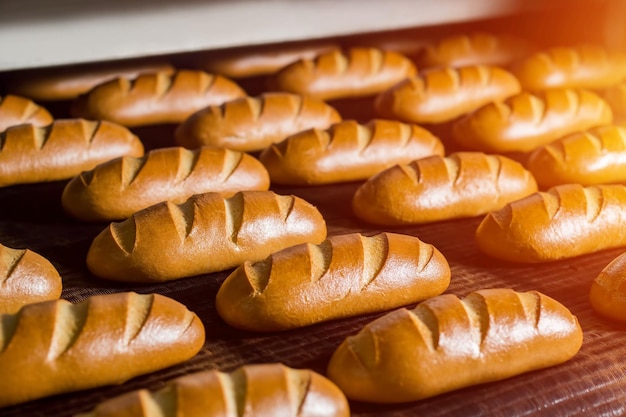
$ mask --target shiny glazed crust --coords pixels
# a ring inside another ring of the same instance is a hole
[[[66,212],[78,219],[88,221],[107,221],[124,219],[140,210],[163,201],[182,202],[195,194],[210,192],[218,192],[227,197],[244,190],[267,190],[269,186],[269,176],[265,168],[258,160],[247,154],[220,148],[212,148],[206,147],[191,151],[180,147],[156,149],[139,158],[123,157],[102,164],[73,178],[65,187],[62,196],[62,203]]]
[[[283,248],[304,242],[319,243],[326,238],[326,227],[324,219],[314,206],[295,196],[281,196],[269,191],[242,191],[227,199],[217,193],[199,194],[180,204],[165,202],[141,210],[122,222],[112,223],[94,239],[87,255],[87,266],[94,275],[113,280],[132,282],[165,281],[229,269],[248,261],[258,261]]]
[[[377,94],[389,88],[405,78],[415,74],[416,68],[408,58],[395,52],[381,50],[374,48],[351,48],[344,52],[337,50],[318,55],[315,59],[304,59],[289,65],[278,72],[271,78],[270,85],[278,90],[307,95],[324,100],[370,96]]]
[[[71,178],[86,170],[92,169],[99,164],[123,156],[131,156],[138,157],[144,154],[143,143],[125,127],[106,121],[97,122],[80,119],[58,119],[46,127],[27,125],[13,126],[0,134],[0,186],[61,180]]]
[[[210,74],[202,71],[180,70],[174,73],[160,72],[141,74],[135,78],[120,77],[96,86],[88,92],[82,95],[73,102],[71,111],[74,116],[88,119],[109,120],[130,127],[159,124],[180,123],[195,112],[207,106],[218,105],[230,100],[245,96],[245,91],[234,82],[222,76]]]
[[[0,98],[0,133],[9,127],[22,124],[32,124],[36,126],[46,126],[53,122],[53,116],[43,107],[37,104],[31,100],[23,97],[12,95],[7,95]]]
[[[177,143],[188,148],[194,148],[206,145],[222,147],[242,151],[258,151],[283,140],[290,135],[311,128],[324,129],[341,120],[339,113],[332,107],[320,100],[300,95],[285,93],[266,93],[256,97],[248,97],[236,99],[217,106],[210,106],[195,113],[185,120],[174,132]]]
[[[24,402],[56,394],[122,383],[136,376],[156,371],[184,361],[195,355],[203,346],[205,339],[204,328],[199,318],[180,303],[159,294],[140,295],[133,293],[118,293],[91,297],[78,304],[72,304],[65,300],[48,301],[25,306],[17,314],[4,316],[0,326],[0,367],[3,371],[3,376],[0,380],[0,407]]]
[[[519,82],[512,74],[505,70],[497,67],[477,66],[470,66],[461,68],[447,68],[430,71],[405,79],[379,95],[376,99],[375,106],[377,114],[382,117],[417,123],[441,123],[453,120],[493,101],[500,101],[519,93],[521,89]]]
[[[415,401],[469,386],[503,379],[527,372],[556,365],[568,360],[576,354],[582,345],[583,335],[578,321],[565,306],[538,292],[519,293],[509,289],[497,288],[477,291],[461,299],[451,294],[442,295],[423,302],[413,310],[399,309],[369,323],[357,335],[348,337],[339,347],[330,359],[327,375],[352,400],[381,403],[397,403]]]
[[[578,184],[566,184],[554,187],[545,192],[534,193],[524,198],[510,203],[501,209],[488,213],[477,228],[476,235],[476,242],[481,251],[490,256],[508,261],[527,263],[549,261],[568,258],[626,245],[626,199],[626,187],[622,185],[601,185],[584,187]]]
[[[378,119],[362,125],[354,121],[345,121],[332,125],[328,130],[312,129],[290,136],[280,143],[271,146],[260,154],[259,159],[268,170],[272,183],[301,185],[312,184],[328,184],[366,179],[396,164],[407,163],[415,159],[433,155],[443,155],[444,149],[442,142],[428,131],[418,126],[395,121]]]
[[[460,152],[447,156],[433,156],[419,159],[408,164],[397,165],[374,176],[360,186],[353,197],[352,206],[354,214],[359,218],[372,224],[387,225],[418,224],[457,218],[473,217],[481,215],[537,191],[537,186],[534,178],[522,165],[508,158],[498,155],[488,155],[476,152]]]
[[[599,274],[594,280],[591,287],[589,295],[589,300],[592,308],[599,314],[609,319],[621,322],[626,321],[626,273],[626,253],[623,253],[612,260]]]
[[[277,363],[244,365],[229,374],[216,371],[204,371],[191,374],[171,380],[165,387],[157,391],[139,390],[105,401],[89,413],[81,414],[75,417],[116,417],[130,415],[137,417],[176,417],[180,416],[191,417],[279,416],[292,417],[350,417],[349,404],[342,392],[329,380],[316,372],[306,369],[293,369]]]
[[[217,293],[216,308],[221,317],[229,324],[235,327],[255,331],[273,331],[297,328],[329,320],[388,310],[414,303],[440,294],[447,289],[450,281],[450,269],[444,256],[434,247],[412,236],[392,233],[381,233],[370,237],[355,233],[332,236],[319,245],[305,244],[290,247],[275,253],[261,262],[246,262],[227,277]]]

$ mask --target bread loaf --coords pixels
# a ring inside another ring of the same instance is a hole
[[[538,192],[508,204],[499,210],[488,213],[477,228],[476,235],[476,242],[480,250],[490,256],[508,261],[530,263],[570,258],[611,248],[626,246],[626,187],[622,185],[601,185],[584,187],[578,184],[566,184],[551,188],[546,192]]]
[[[536,181],[528,171],[519,163],[501,155],[488,155],[476,152],[457,152],[446,157],[434,156],[419,159],[407,164],[396,165],[370,178],[356,190],[352,203],[353,212],[359,218],[372,224],[389,225],[418,224],[451,219],[478,216],[537,191]]]
[[[615,121],[621,123],[626,122],[626,81],[625,81],[603,91],[602,97],[609,105],[613,112]]]
[[[53,116],[43,107],[26,98],[13,95],[7,95],[0,98],[0,133],[9,127],[22,124],[32,124],[36,126],[45,126],[53,122]]]
[[[376,112],[379,116],[411,122],[432,124],[448,122],[493,101],[503,100],[522,91],[519,83],[513,75],[501,68],[481,66],[471,66],[460,68],[447,68],[429,71],[417,76],[407,78],[382,93],[376,98],[375,105]]]
[[[502,102],[493,102],[482,107],[455,122],[452,132],[454,140],[465,149],[491,153],[512,152],[529,152],[538,147],[569,134],[612,122],[612,112],[607,103],[594,93],[584,90],[557,89],[534,95],[525,91]]]
[[[83,171],[92,169],[99,164],[125,155],[138,157],[144,154],[143,145],[139,139],[123,126],[104,121],[96,122],[79,119],[58,119],[46,127],[38,127],[30,124],[13,126],[0,134],[0,187],[17,184],[34,183],[62,180],[74,177]]]
[[[218,105],[230,100],[245,96],[245,92],[234,82],[224,77],[207,73],[202,71],[180,70],[174,73],[160,72],[141,74],[135,78],[120,77],[96,86],[73,102],[71,111],[74,116],[89,119],[100,119],[112,121],[130,127],[159,124],[180,123],[196,111],[211,105]]]
[[[593,281],[590,289],[589,298],[590,304],[594,311],[604,317],[617,321],[622,322],[626,321],[626,296],[625,292],[626,286],[626,253],[622,253],[606,265]]]
[[[327,375],[352,400],[379,403],[397,403],[415,401],[477,384],[506,379],[520,374],[560,364],[572,358],[580,349],[583,339],[582,330],[577,320],[566,307],[553,299],[536,291],[520,292],[502,288],[474,291],[462,299],[449,293],[424,301],[413,310],[399,309],[371,322],[355,335],[347,338],[338,348],[330,359]]]
[[[530,53],[531,45],[525,40],[514,36],[503,34],[495,34],[483,32],[473,32],[475,33],[454,35],[445,37],[424,47],[417,59],[418,68],[432,68],[461,67],[477,65],[507,66]]]
[[[388,310],[420,301],[444,293],[450,282],[450,268],[444,256],[434,247],[412,236],[392,233],[380,233],[370,237],[355,233],[331,236],[319,245],[303,244],[290,247],[277,252],[260,262],[246,262],[228,276],[217,293],[216,307],[219,314],[230,326],[253,331],[276,331],[292,329],[331,320]]]
[[[177,147],[155,149],[141,158],[125,157],[119,158],[100,165],[89,171],[85,171],[68,182],[62,194],[62,203],[66,212],[78,219],[88,221],[108,221],[125,219],[135,212],[162,201],[182,202],[195,194],[210,192],[217,192],[227,197],[244,190],[267,190],[269,186],[269,177],[265,168],[258,160],[247,154],[220,148],[205,147],[192,151]]]
[[[122,383],[136,376],[156,371],[182,362],[194,356],[203,346],[205,339],[204,327],[197,316],[180,303],[158,294],[140,295],[134,293],[118,293],[91,297],[77,304],[72,304],[64,300],[49,301],[27,305],[16,314],[3,316],[0,325],[0,370],[3,376],[0,380],[0,407],[16,404],[52,395],[108,385]]]
[[[81,414],[75,417],[117,417],[124,416],[145,417],[212,417],[233,416],[328,417],[346,417],[350,416],[349,405],[343,393],[329,380],[316,372],[306,369],[293,369],[277,363],[245,365],[229,373],[224,373],[217,371],[201,371],[171,380],[161,389],[157,391],[139,390],[105,401],[89,413]]]
[[[309,41],[305,42],[296,42],[277,45],[276,44],[238,48],[220,52],[202,59],[197,65],[210,73],[220,74],[227,77],[236,79],[271,75],[288,65],[301,59],[312,59],[318,55],[339,48],[336,43],[328,41]]]
[[[373,96],[387,89],[407,77],[414,75],[416,70],[412,62],[406,57],[395,52],[381,50],[374,48],[351,48],[346,51],[335,50],[319,55],[314,59],[303,59],[286,66],[271,77],[270,85],[273,89],[311,96],[324,100],[329,100],[345,98]]]
[[[62,280],[56,268],[44,257],[28,249],[14,249],[0,244],[0,315],[15,313],[24,305],[41,301],[58,299],[61,295],[62,289]]]
[[[161,72],[170,74],[174,72],[173,66],[166,61],[155,59],[141,59],[139,60],[129,60],[113,62],[86,64],[20,71],[13,74],[9,74],[7,78],[6,87],[11,93],[28,97],[34,100],[47,101],[58,101],[74,99],[90,90],[94,87],[110,80],[120,77],[134,78],[143,73]]]
[[[178,144],[190,148],[208,145],[222,147],[242,151],[258,151],[283,140],[288,136],[307,129],[314,128],[324,129],[341,120],[339,113],[332,107],[322,101],[309,97],[285,93],[268,93],[255,97],[248,97],[236,99],[217,106],[210,106],[198,111],[185,120],[175,131],[175,137]]]
[[[141,282],[165,281],[229,269],[248,261],[258,261],[283,248],[305,242],[319,243],[326,238],[326,227],[324,219],[314,206],[295,196],[281,196],[269,191],[242,191],[227,199],[216,193],[198,194],[177,205],[170,202],[160,203],[135,213],[125,221],[111,224],[94,239],[87,255],[87,265],[93,274],[100,277],[118,281]]]
[[[538,52],[530,56],[520,63],[515,72],[524,89],[535,91],[556,88],[569,88],[600,89],[617,84],[626,78],[626,54],[608,51],[602,47],[590,45],[580,45],[575,47],[557,47]]]
[[[272,183],[281,184],[326,184],[351,181],[364,180],[396,164],[409,162],[416,159],[432,155],[443,155],[444,149],[442,142],[428,131],[416,125],[381,119],[371,121],[363,125],[359,124],[355,121],[345,121],[332,125],[328,130],[314,129],[307,130],[289,137],[282,142],[271,146],[260,154],[259,159],[268,170]]]
[[[538,148],[529,155],[526,165],[542,188],[547,188],[561,184],[574,183],[585,185],[618,183],[626,183],[626,126],[605,125],[582,132],[574,133]]]

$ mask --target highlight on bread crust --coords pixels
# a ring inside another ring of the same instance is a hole
[[[134,282],[165,281],[229,269],[248,261],[261,260],[273,253],[286,247],[306,242],[319,243],[326,238],[326,225],[322,216],[315,207],[298,197],[278,195],[270,191],[242,191],[227,199],[217,193],[198,194],[179,204],[164,202],[141,210],[122,222],[112,223],[93,240],[87,255],[87,266],[94,275],[111,280]]]
[[[274,253],[261,262],[246,262],[227,277],[217,293],[216,306],[219,315],[231,326],[254,331],[277,331],[302,327],[325,321],[388,310],[407,305],[438,295],[446,290],[450,281],[450,268],[444,256],[433,246],[424,242],[413,236],[391,233],[380,233],[373,236],[352,233],[344,235],[331,236],[319,245],[303,244],[290,247]]]
[[[573,47],[556,47],[537,52],[521,62],[515,70],[516,75],[520,81],[524,89],[536,91],[554,88],[569,88],[600,89],[621,83],[626,77],[626,54],[619,52],[613,52],[596,45],[580,45]]]
[[[410,59],[396,52],[379,50],[375,48],[364,48],[354,47],[346,51],[336,50],[321,54],[314,59],[302,59],[287,66],[276,73],[271,79],[270,83],[273,89],[311,96],[323,100],[329,100],[356,97],[372,96],[385,90],[407,77],[415,74],[416,68]]]
[[[362,180],[366,179],[396,164],[407,163],[415,159],[433,155],[443,155],[444,147],[441,141],[425,129],[413,124],[406,124],[396,121],[377,119],[362,125],[353,120],[336,123],[326,130],[312,129],[290,136],[280,143],[271,146],[260,154],[259,159],[268,170],[272,183],[305,185],[310,184],[326,184]]]
[[[626,321],[626,253],[622,253],[606,265],[594,280],[590,288],[589,299],[592,309],[605,318],[621,322]]]
[[[456,121],[452,131],[454,140],[465,149],[492,153],[509,152],[529,152],[540,146],[577,131],[611,123],[613,118],[611,110],[607,103],[594,93],[584,90],[556,89],[533,95],[525,91],[502,102],[493,102],[482,107]]]
[[[45,108],[29,99],[20,96],[12,95],[0,96],[0,133],[9,127],[22,124],[31,124],[35,126],[46,126],[53,122],[53,116]]]
[[[626,126],[605,125],[566,136],[534,150],[529,156],[525,165],[535,178],[541,187],[547,188],[562,184],[575,183],[583,185],[620,183],[626,183]]]
[[[461,299],[449,293],[422,302],[413,310],[399,309],[369,323],[357,335],[348,337],[338,348],[330,359],[327,374],[351,400],[379,403],[399,403],[419,400],[473,385],[506,379],[523,373],[560,364],[572,358],[579,351],[583,339],[582,330],[575,316],[562,304],[536,291],[518,292],[503,288],[477,290]]]
[[[136,417],[171,417],[182,416],[191,417],[250,416],[321,417],[346,417],[350,416],[349,405],[344,395],[333,383],[323,376],[311,370],[290,368],[279,363],[263,363],[265,364],[244,365],[229,373],[212,370],[193,373],[171,380],[159,391],[138,390],[104,401],[92,411],[75,417],[114,417],[131,413]]]
[[[37,127],[32,124],[13,126],[0,134],[0,187],[18,184],[35,183],[68,179],[93,168],[99,164],[125,155],[138,157],[144,155],[144,148],[140,140],[125,127],[106,121],[97,122],[80,119],[57,119],[50,125],[43,127]]]
[[[5,314],[15,313],[24,305],[41,301],[58,299],[61,295],[62,289],[62,280],[57,270],[50,261],[39,254],[27,249],[14,249],[0,244],[0,315]]]
[[[134,78],[120,77],[98,85],[72,102],[71,112],[74,116],[88,119],[109,120],[129,127],[182,122],[193,113],[208,106],[217,105],[246,95],[245,91],[233,81],[219,75],[210,74],[202,71],[180,70],[173,73],[167,72],[158,72],[141,74]]]
[[[341,120],[340,114],[332,107],[320,100],[301,95],[285,93],[266,93],[256,97],[243,97],[219,105],[207,107],[194,113],[178,126],[175,132],[175,138],[178,144],[190,148],[194,148],[205,145],[217,146],[242,151],[258,151],[283,140],[290,135],[307,129],[316,128],[324,129]]]
[[[123,157],[101,164],[89,171],[85,171],[68,182],[64,189],[61,201],[66,212],[78,219],[87,221],[120,220],[128,217],[140,210],[163,201],[181,203],[193,195],[209,192],[217,192],[227,197],[244,190],[267,190],[269,186],[269,176],[264,166],[256,159],[245,153],[219,148],[204,147],[192,151],[179,147],[156,149],[139,158]]]
[[[626,246],[626,217],[624,213],[626,209],[626,185],[600,185],[584,187],[579,184],[566,184],[553,187],[545,192],[538,192],[508,204],[499,210],[488,213],[477,228],[475,239],[480,250],[489,256],[512,262],[521,262],[525,263],[542,262],[574,257],[616,247]]]
[[[204,328],[199,318],[183,305],[167,297],[156,294],[140,295],[132,292],[94,296],[74,305],[65,300],[48,301],[26,305],[16,314],[2,316],[0,323],[0,367],[3,376],[0,380],[0,407],[17,404],[47,396],[115,384],[120,384],[134,377],[152,372],[180,363],[194,356],[202,347],[205,341]]]
[[[353,213],[360,219],[373,224],[389,225],[417,224],[452,219],[478,216],[537,191],[536,181],[530,173],[518,162],[500,155],[489,155],[478,152],[457,152],[446,157],[434,156],[419,159],[407,164],[396,165],[370,178],[359,187],[355,193],[352,202]]]
[[[430,124],[447,122],[455,119],[493,101],[500,101],[521,92],[521,87],[517,79],[510,73],[502,68],[482,66],[470,66],[459,68],[444,68],[425,72],[417,76],[407,78],[378,95],[375,102],[375,108],[378,116],[416,123],[426,123]]]

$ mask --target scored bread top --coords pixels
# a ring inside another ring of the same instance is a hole
[[[5,131],[8,127],[23,124],[32,124],[36,126],[46,126],[53,122],[53,116],[45,108],[26,98],[14,95],[7,95],[0,98],[0,132]]]

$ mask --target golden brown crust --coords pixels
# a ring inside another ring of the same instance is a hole
[[[584,185],[620,183],[626,183],[626,127],[622,126],[607,125],[572,134],[556,140],[533,151],[527,159],[526,166],[542,188],[547,188],[562,184],[573,183]]]
[[[508,261],[529,263],[549,261],[578,256],[616,247],[626,246],[626,234],[621,232],[626,226],[626,187],[622,185],[601,185],[584,187],[578,184],[567,184],[554,187],[546,192],[538,192],[508,204],[501,209],[488,213],[478,227],[476,233],[476,242],[481,251],[490,256]]]
[[[370,223],[384,225],[418,224],[451,219],[477,216],[501,207],[510,202],[526,196],[538,190],[533,176],[517,162],[499,155],[488,155],[476,152],[457,152],[446,157],[434,156],[419,159],[409,164],[397,165],[369,179],[357,189],[352,202],[353,213],[359,218]]]
[[[587,90],[557,89],[534,95],[525,91],[502,102],[496,102],[485,105],[474,112],[458,120],[453,127],[453,136],[456,142],[466,149],[492,153],[511,152],[529,152],[538,147],[569,134],[612,122],[612,113],[608,104],[597,95]]]
[[[448,36],[424,47],[422,52],[417,59],[418,68],[431,68],[462,67],[476,65],[484,65],[507,66],[529,54],[532,48],[528,41],[514,36],[503,34],[494,34],[481,32]]]
[[[208,106],[220,104],[246,95],[242,88],[232,81],[222,76],[210,74],[202,71],[179,70],[174,73],[160,72],[141,74],[135,78],[120,77],[97,86],[74,101],[71,110],[74,116],[83,118],[109,120],[130,127],[159,124],[180,123],[195,112]]]
[[[306,369],[293,369],[278,363],[245,365],[229,373],[224,373],[217,371],[204,371],[191,374],[171,380],[165,387],[157,391],[138,390],[103,402],[90,412],[76,417],[117,417],[121,416],[148,417],[155,415],[148,410],[159,411],[159,416],[166,417],[186,416],[191,417],[245,416],[326,417],[346,417],[350,415],[348,402],[342,392],[329,380],[316,372]]]
[[[271,85],[277,90],[312,96],[324,100],[338,99],[342,98],[371,96],[380,93],[405,78],[414,75],[416,70],[412,62],[406,57],[395,52],[381,50],[373,48],[351,48],[344,52],[337,50],[319,55],[313,60],[300,60],[282,69],[271,78]]]
[[[444,149],[442,142],[428,131],[416,125],[381,119],[362,125],[354,121],[346,121],[335,124],[326,130],[315,129],[307,130],[289,137],[283,141],[266,149],[260,154],[259,159],[268,170],[272,183],[305,185],[310,184],[326,184],[351,181],[364,180],[396,164],[409,162],[416,159],[432,155],[443,155]]]
[[[524,89],[536,91],[554,88],[572,88],[599,89],[618,84],[626,78],[626,54],[608,51],[601,47],[590,45],[582,45],[574,47],[556,47],[535,53],[520,63],[514,71]]]
[[[22,124],[32,124],[36,126],[46,126],[53,122],[53,117],[45,108],[26,98],[14,95],[7,95],[0,98],[0,133],[9,127]]]
[[[617,321],[622,322],[626,321],[626,253],[622,253],[606,265],[594,280],[590,289],[589,296],[590,304],[594,311],[606,318]]]
[[[175,70],[169,62],[154,60],[133,60],[125,61],[79,65],[68,67],[48,68],[18,72],[7,80],[7,87],[10,92],[36,100],[47,101],[56,101],[73,99],[86,92],[98,85],[118,77],[124,77],[133,78],[143,73],[160,72],[172,74]]]
[[[14,249],[0,244],[0,315],[15,313],[24,305],[41,301],[58,299],[62,292],[62,280],[56,268],[44,257],[27,249]]]
[[[79,119],[57,119],[52,124],[45,127],[26,125],[13,126],[0,134],[0,186],[61,180],[71,178],[83,171],[92,169],[99,164],[121,156],[141,156],[144,152],[143,145],[139,139],[123,126],[104,121],[96,122]]]
[[[327,376],[339,386],[349,399],[381,403],[396,403],[414,401],[473,385],[500,380],[527,372],[560,364],[572,358],[581,348],[583,337],[581,328],[576,318],[567,308],[553,299],[534,291],[522,293],[507,289],[497,288],[473,292],[462,299],[450,294],[435,297],[421,303],[414,310],[398,309],[368,324],[356,335],[347,338],[334,353],[329,363]]]
[[[221,317],[231,326],[254,331],[274,331],[292,329],[330,320],[383,311],[415,303],[443,293],[450,283],[450,269],[444,256],[434,247],[413,236],[389,233],[381,233],[370,237],[355,233],[351,234],[331,236],[319,245],[303,244],[284,249],[259,262],[246,262],[227,277],[217,293],[216,308]]]
[[[615,122],[623,123],[626,122],[626,81],[611,87],[602,92],[602,97],[609,105],[613,112]]]
[[[205,340],[204,328],[199,318],[180,303],[158,294],[140,295],[133,293],[120,293],[91,297],[76,305],[63,300],[50,301],[27,305],[14,315],[4,316],[0,326],[0,367],[3,371],[3,376],[0,380],[0,407],[19,403],[56,394],[121,383],[131,378],[171,366],[191,358],[202,348]]]
[[[210,106],[195,113],[185,120],[175,131],[175,137],[178,144],[190,148],[194,148],[206,145],[222,147],[242,151],[258,151],[283,140],[288,136],[307,129],[314,128],[324,129],[341,120],[339,113],[332,107],[320,100],[304,96],[286,93],[266,93],[256,97],[246,97],[233,100],[218,106]]]
[[[326,227],[324,219],[315,207],[295,196],[281,196],[269,191],[242,191],[227,199],[216,193],[210,193],[195,195],[185,202],[177,205],[170,202],[158,204],[139,211],[123,222],[111,224],[94,239],[87,256],[87,265],[94,275],[113,280],[133,282],[149,282],[170,280],[229,269],[248,261],[258,261],[283,248],[304,242],[319,243],[326,238]]]
[[[496,67],[474,66],[459,68],[447,68],[429,71],[416,76],[405,79],[379,95],[376,99],[375,106],[377,114],[383,117],[417,123],[441,123],[450,121],[457,118],[493,101],[500,101],[520,92],[521,88],[516,78],[506,70]]]
[[[268,173],[262,164],[250,155],[225,149],[206,147],[191,151],[178,147],[156,149],[139,158],[131,157],[118,158],[100,165],[89,171],[85,171],[68,182],[62,194],[62,203],[66,212],[78,219],[88,221],[107,221],[124,219],[140,210],[163,201],[182,202],[195,194],[210,192],[217,192],[227,197],[244,190],[268,190],[270,181]]]

